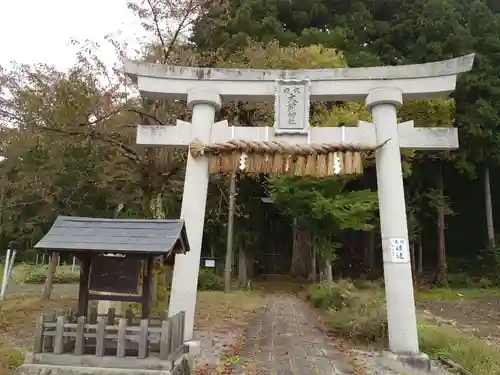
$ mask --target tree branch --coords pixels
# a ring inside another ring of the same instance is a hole
[[[155,116],[139,110],[130,108],[132,109],[125,109],[126,112],[129,112],[137,114],[141,116],[144,116],[149,118],[155,121],[160,125],[165,125],[162,121]]]
[[[173,48],[175,43],[179,36],[180,32],[181,31],[186,20],[191,11],[192,0],[191,0],[182,20],[176,30],[170,42],[166,57],[167,59],[170,54],[170,52]],[[167,60],[166,59],[165,64],[167,64]]]
[[[167,49],[166,50],[166,45],[159,26],[159,22],[156,10],[151,1],[152,0],[147,0],[147,2],[150,8],[152,13],[153,21],[155,25],[156,32],[158,36],[163,49],[164,59],[165,59],[165,63],[166,65],[169,55],[169,53]]]
[[[120,153],[125,157],[132,161],[136,163],[140,163],[140,159],[136,151],[132,148],[126,145],[122,142],[111,139],[102,135],[94,130],[89,132],[69,131],[47,127],[43,126],[42,129],[54,132],[68,135],[73,136],[86,136],[104,141],[111,144],[115,145]]]

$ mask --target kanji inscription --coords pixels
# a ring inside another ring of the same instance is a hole
[[[407,242],[405,238],[390,238],[390,242],[391,260],[392,263],[405,263],[409,262],[409,251]]]
[[[292,133],[307,133],[309,125],[309,85],[308,81],[277,81],[275,113],[275,128],[277,132]]]

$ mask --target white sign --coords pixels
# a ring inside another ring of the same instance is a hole
[[[310,93],[309,82],[306,80],[281,80],[276,82],[275,115],[275,129],[277,132],[294,133],[307,133],[309,128],[309,119]]]
[[[215,260],[211,259],[209,260],[205,260],[205,267],[214,268],[215,266]]]
[[[409,263],[409,251],[408,244],[405,238],[389,238],[390,243],[391,261],[394,263]]]

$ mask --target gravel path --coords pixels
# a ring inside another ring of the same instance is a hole
[[[352,367],[340,352],[336,348],[333,341],[316,327],[316,320],[310,307],[303,301],[292,295],[278,294],[268,295],[266,309],[251,321],[247,330],[244,347],[240,355],[240,360],[233,370],[233,374],[244,375],[278,374],[283,375],[326,375],[355,374]]]

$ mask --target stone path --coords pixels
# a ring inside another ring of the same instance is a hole
[[[334,375],[355,374],[352,366],[348,364],[344,356],[336,350],[331,339],[316,327],[316,320],[312,311],[305,302],[292,295],[282,294],[273,294],[268,296],[265,310],[261,314],[257,314],[249,325],[245,339],[244,347],[240,354],[240,359],[233,369],[233,375]]]

